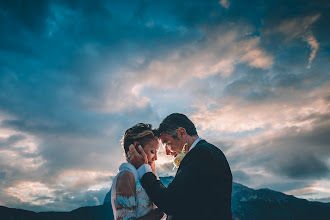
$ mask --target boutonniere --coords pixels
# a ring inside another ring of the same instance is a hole
[[[185,152],[185,148],[187,144],[187,142],[183,147],[181,153],[177,155],[174,159],[173,164],[174,164],[174,168],[172,169],[177,168],[179,167],[181,162],[185,156],[186,155]]]

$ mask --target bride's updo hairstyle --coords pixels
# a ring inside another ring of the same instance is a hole
[[[158,140],[157,135],[157,131],[156,129],[152,129],[152,125],[150,124],[142,123],[138,123],[132,127],[126,130],[126,131],[122,139],[122,146],[125,152],[126,159],[128,159],[127,157],[127,153],[129,150],[129,146],[135,142],[139,142],[143,149],[144,147],[149,141],[154,140],[152,139]]]

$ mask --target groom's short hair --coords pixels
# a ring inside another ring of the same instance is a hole
[[[185,129],[188,135],[193,136],[198,136],[195,125],[193,123],[186,115],[179,113],[172,113],[163,120],[160,125],[158,129],[158,137],[160,137],[162,133],[168,134],[174,138],[177,138],[177,130],[180,126],[181,127]]]

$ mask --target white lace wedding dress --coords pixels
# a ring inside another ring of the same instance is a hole
[[[136,168],[132,164],[128,163],[123,163],[119,168],[119,172],[114,179],[111,189],[111,202],[113,210],[114,218],[117,219],[134,219],[145,215],[149,213],[153,209],[157,208],[150,200],[147,194],[143,188],[138,178],[138,174]],[[121,193],[117,192],[118,187],[117,186],[117,180],[119,175],[126,171],[133,173],[134,175],[136,187],[132,187],[133,189],[135,188],[135,192],[132,190],[123,190],[127,192]]]

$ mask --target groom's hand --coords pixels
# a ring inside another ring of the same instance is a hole
[[[135,145],[130,145],[129,148],[130,159],[130,163],[135,166],[136,169],[138,169],[141,165],[149,163],[148,162],[147,156],[140,144],[138,147],[139,153],[134,146]]]

